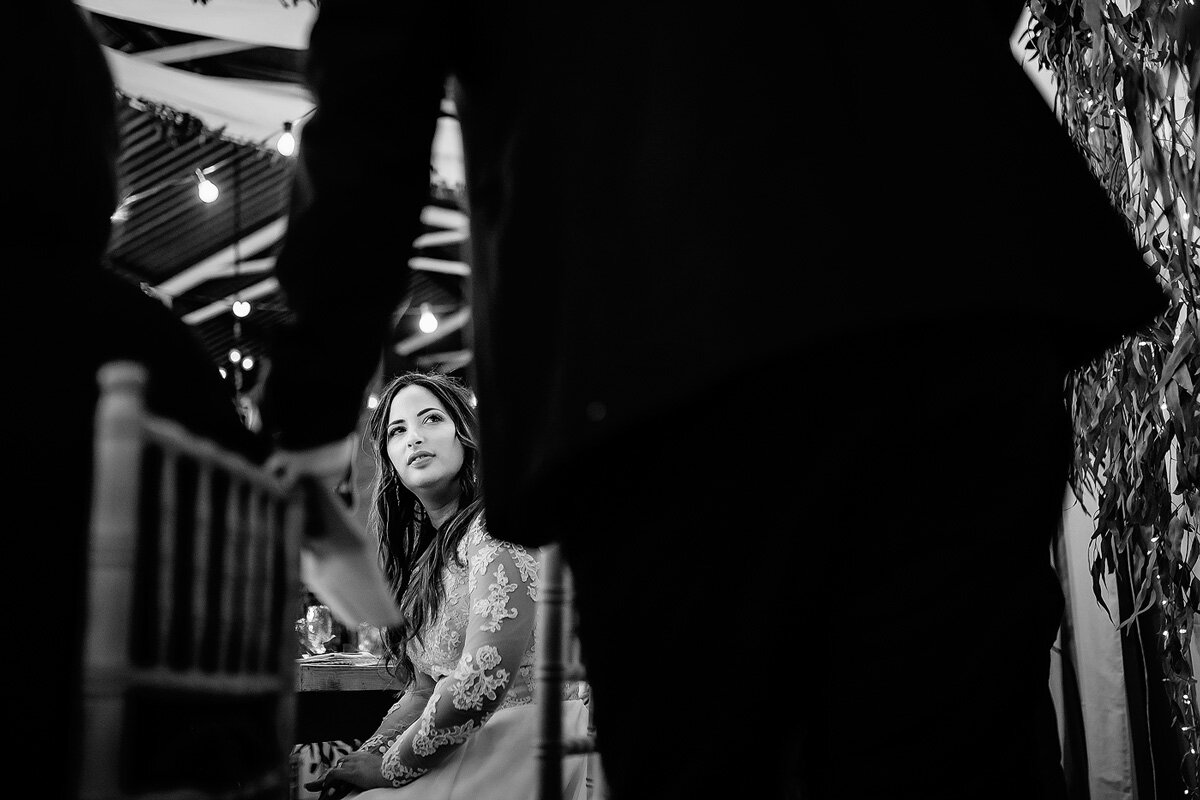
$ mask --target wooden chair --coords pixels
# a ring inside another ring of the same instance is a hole
[[[88,573],[88,610],[84,646],[84,723],[80,794],[87,800],[126,798],[260,800],[290,797],[289,753],[293,743],[295,635],[292,626],[299,579],[298,551],[304,512],[300,496],[284,492],[257,467],[174,423],[148,414],[143,403],[146,370],[131,362],[113,362],[100,369]]]
[[[558,543],[541,548],[540,601],[542,618],[537,641],[535,676],[541,701],[537,750],[539,761],[539,800],[562,800],[563,758],[582,757],[589,758],[587,773],[587,797],[591,800],[603,800],[606,794],[596,742],[595,705],[580,656],[570,570],[563,562]],[[563,736],[561,706],[549,700],[562,694],[564,682],[580,681],[582,698],[588,704],[588,732],[581,736]]]

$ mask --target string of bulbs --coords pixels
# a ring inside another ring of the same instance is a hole
[[[142,191],[126,195],[119,202],[112,216],[114,221],[123,221],[128,218],[127,209],[132,205],[171,187],[183,185],[191,181],[195,182],[199,199],[206,204],[215,202],[220,195],[220,189],[208,176],[231,163],[238,157],[236,153],[204,167],[197,167],[190,176],[163,181]],[[239,139],[197,124],[201,135],[243,147],[251,147],[262,152],[291,158],[299,148],[295,132],[297,125],[315,112],[315,106],[297,118],[284,121],[279,129],[260,140]],[[126,95],[118,90],[116,94],[121,101],[138,111],[152,110],[161,118],[176,125],[183,125],[187,120],[196,121],[193,116],[160,103]]]
[[[173,130],[182,129],[188,138],[199,137],[222,141],[244,148],[252,148],[272,157],[292,158],[299,149],[298,126],[316,111],[316,105],[297,118],[283,121],[280,128],[260,140],[237,138],[207,127],[195,116],[159,102],[131,96],[116,90],[117,99],[137,111],[150,111]],[[241,150],[206,166],[197,166],[190,175],[161,182],[141,191],[130,193],[121,198],[111,217],[114,222],[127,221],[130,207],[169,188],[194,183],[200,201],[207,204],[215,203],[222,195],[221,189],[209,176],[243,157]],[[228,353],[229,365],[217,368],[224,379],[232,369],[235,378],[240,378],[239,372],[252,370],[256,363],[253,357],[235,345]],[[424,334],[433,334],[439,327],[438,311],[445,313],[446,309],[435,309],[428,301],[419,305],[417,327]],[[240,326],[240,320],[250,316],[252,303],[236,295],[231,308],[234,317],[235,335]],[[462,189],[434,181],[433,190],[439,196],[457,196]]]

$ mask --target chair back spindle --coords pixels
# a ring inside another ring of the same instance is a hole
[[[94,478],[88,561],[88,609],[84,645],[84,721],[80,789],[83,800],[165,797],[232,800],[282,800],[289,795],[289,760],[295,719],[293,602],[299,595],[299,543],[304,522],[304,503],[299,493],[286,491],[254,464],[171,421],[148,413],[144,401],[146,370],[131,362],[112,362],[99,370],[101,392],[96,411]]]
[[[595,704],[582,660],[574,602],[572,574],[562,558],[559,544],[554,543],[542,547],[541,554],[539,612],[542,616],[538,628],[535,677],[538,687],[540,710],[537,751],[539,762],[539,800],[562,800],[563,758],[583,755],[589,759],[586,781],[588,800],[601,800],[605,792],[596,741]],[[561,698],[566,682],[578,682],[580,689],[579,696],[588,706],[588,722],[586,735],[565,736],[562,727],[562,706],[554,699]]]

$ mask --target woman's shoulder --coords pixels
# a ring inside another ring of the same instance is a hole
[[[488,529],[485,512],[481,510],[470,524],[464,537],[470,547],[474,548],[482,546],[513,548],[523,552],[527,549],[523,546],[492,535]]]
[[[470,524],[460,544],[460,552],[465,556],[475,553],[483,552],[493,554],[502,550],[507,550],[516,558],[522,561],[531,560],[537,561],[539,551],[535,548],[531,551],[524,546],[493,536],[488,530],[485,515],[481,510]]]

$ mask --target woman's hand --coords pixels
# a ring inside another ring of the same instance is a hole
[[[341,758],[320,778],[304,785],[307,790],[321,793],[322,800],[338,800],[353,791],[379,787],[388,787],[392,785],[382,774],[382,754],[365,751],[354,751]]]

